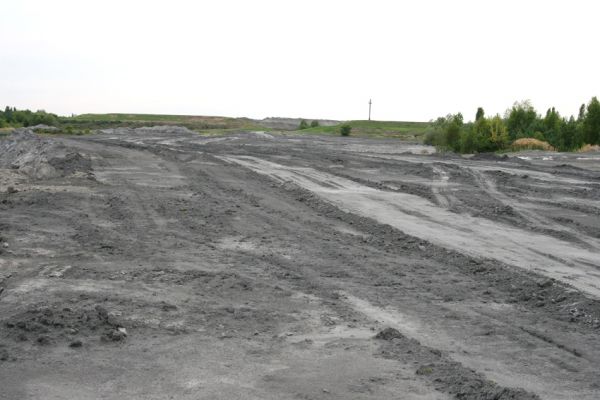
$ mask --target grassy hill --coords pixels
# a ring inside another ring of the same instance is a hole
[[[264,120],[255,120],[247,118],[237,118],[213,116],[172,115],[160,114],[139,114],[112,113],[108,114],[84,114],[72,117],[61,117],[60,122],[63,127],[71,126],[73,130],[80,132],[95,129],[118,127],[136,127],[156,125],[175,125],[184,126],[190,129],[210,134],[218,134],[230,131],[257,130],[292,130],[299,125],[299,119],[268,118]],[[339,135],[342,123],[348,123],[352,128],[351,136],[368,137],[385,137],[421,141],[423,136],[430,126],[428,122],[382,121],[355,120],[346,122],[324,121],[322,126],[295,131],[296,133],[311,134]],[[273,125],[273,120],[279,124]],[[281,121],[288,124],[283,126]]]
[[[111,114],[84,114],[72,117],[65,117],[61,118],[61,123],[73,126],[77,128],[105,128],[119,126],[127,126],[134,127],[154,125],[176,125],[188,127],[190,129],[199,130],[218,129],[225,130],[229,129],[252,130],[265,130],[265,128],[259,125],[256,121],[246,118],[233,118],[227,117],[205,116],[173,115],[149,114],[126,114],[115,113]]]
[[[352,127],[351,136],[387,137],[404,139],[405,140],[422,140],[422,137],[429,128],[430,124],[426,122],[381,121],[376,121],[356,120],[345,122]],[[298,132],[313,134],[331,134],[340,135],[340,124],[332,126],[321,126],[302,130]]]

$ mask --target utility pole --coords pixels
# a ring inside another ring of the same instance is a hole
[[[370,122],[371,118],[371,108],[372,102],[370,98],[369,103],[369,115],[368,119]]]

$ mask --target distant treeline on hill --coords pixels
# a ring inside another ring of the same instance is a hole
[[[577,119],[573,116],[566,118],[561,116],[555,108],[549,108],[544,116],[539,115],[529,101],[517,102],[502,116],[486,117],[484,111],[481,107],[477,110],[474,122],[465,123],[462,114],[450,114],[445,117],[441,117],[432,122],[432,129],[425,135],[424,142],[444,149],[462,153],[489,152],[509,149],[518,144],[520,139],[529,138],[533,140],[519,142],[540,143],[541,148],[549,148],[548,143],[555,149],[561,151],[575,151],[587,144],[592,145],[600,145],[600,102],[594,96],[589,103],[581,105]]]
[[[7,127],[24,127],[42,124],[51,126],[55,126],[59,121],[57,115],[44,112],[46,111],[41,110],[34,112],[27,110],[17,110],[16,108],[7,106],[4,111],[0,110],[0,128]]]

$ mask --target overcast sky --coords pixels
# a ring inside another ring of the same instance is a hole
[[[471,120],[477,106],[483,106],[488,114],[502,112],[516,100],[530,99],[539,111],[555,105],[563,114],[576,114],[579,105],[600,93],[600,1],[495,1],[304,0],[300,1],[230,0],[199,1],[55,0],[0,0],[0,106],[9,105],[19,108],[43,109],[64,115],[92,112],[129,112],[262,117],[275,116],[346,119],[366,119],[369,98],[373,98],[373,118],[385,120],[429,120],[443,114],[461,111]]]

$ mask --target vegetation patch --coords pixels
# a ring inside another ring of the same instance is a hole
[[[586,144],[592,145],[600,145],[600,102],[594,96],[588,104],[582,104],[577,117],[562,117],[554,107],[548,109],[544,117],[539,115],[529,101],[517,102],[505,112],[504,118],[499,115],[487,118],[483,109],[479,107],[476,113],[474,122],[465,123],[461,113],[447,115],[432,122],[432,129],[424,136],[424,142],[435,146],[442,150],[449,150],[462,153],[490,152],[514,149],[526,149],[533,148],[546,150],[553,149],[560,151],[576,151]]]
[[[427,122],[393,121],[379,121],[356,120],[345,122],[342,124],[327,126],[312,126],[302,130],[302,133],[333,135],[340,135],[342,126],[346,125],[350,126],[351,130],[352,136],[365,137],[381,137],[396,138],[406,140],[421,141],[427,130],[431,128],[431,124]]]

